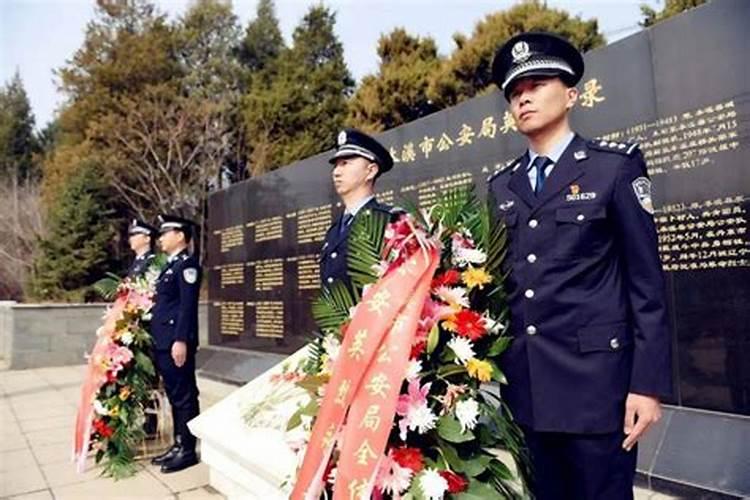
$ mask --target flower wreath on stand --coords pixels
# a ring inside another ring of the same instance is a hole
[[[502,263],[506,245],[505,227],[492,221],[487,204],[480,202],[469,188],[449,192],[429,211],[412,210],[394,220],[374,211],[357,218],[348,239],[350,287],[337,283],[323,291],[312,307],[320,331],[308,348],[307,358],[297,369],[282,375],[310,393],[309,403],[300,407],[287,424],[288,442],[295,442],[300,464],[291,498],[308,500],[321,498],[392,499],[458,499],[523,498],[527,493],[528,461],[524,454],[522,434],[491,382],[506,384],[498,359],[511,340],[507,334],[508,310],[503,291]],[[515,461],[515,469],[499,458],[502,449]]]
[[[150,353],[152,340],[147,328],[154,302],[156,280],[165,264],[165,256],[158,256],[143,276],[121,280],[114,275],[95,284],[98,292],[106,297],[115,299],[104,315],[104,325],[97,330],[97,340],[88,360],[87,372],[82,388],[75,429],[73,457],[79,472],[84,472],[88,450],[95,449],[95,462],[103,464],[103,474],[118,479],[132,476],[137,470],[135,462],[139,445],[145,441],[145,409],[154,396],[154,389],[157,379]]]

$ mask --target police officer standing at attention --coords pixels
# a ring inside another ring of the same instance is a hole
[[[153,249],[153,244],[157,231],[154,227],[138,219],[133,219],[128,230],[128,240],[131,250],[135,253],[135,257],[128,270],[127,276],[131,278],[139,277],[144,275],[155,257]]]
[[[154,354],[157,370],[162,377],[172,410],[174,430],[174,444],[167,452],[154,458],[151,463],[161,466],[161,472],[167,473],[182,470],[197,463],[196,440],[187,427],[187,423],[199,414],[198,392],[195,374],[195,356],[198,344],[198,304],[201,279],[201,269],[197,258],[189,253],[187,249],[192,237],[193,223],[178,216],[164,215],[159,217],[161,235],[159,239],[162,251],[168,255],[168,261],[157,282],[155,304],[152,310],[151,331],[154,342]]]
[[[135,257],[128,270],[127,277],[133,279],[144,276],[154,261],[156,255],[153,250],[153,245],[157,232],[156,228],[141,220],[137,219],[133,219],[128,229],[128,239],[130,248],[135,253]],[[158,422],[155,409],[155,402],[149,401],[146,405],[144,431],[146,435],[146,439],[151,439],[155,438],[157,434]]]
[[[374,185],[377,178],[392,168],[393,160],[386,148],[373,138],[363,132],[353,129],[346,129],[339,133],[336,151],[329,161],[333,164],[332,177],[335,190],[345,207],[344,211],[328,230],[321,252],[320,273],[322,286],[329,286],[337,280],[349,284],[347,269],[347,240],[353,222],[357,215],[364,211],[373,210],[391,214],[391,207],[377,202],[374,193]]]
[[[571,131],[568,115],[579,95],[575,87],[585,70],[581,54],[568,41],[547,33],[525,33],[512,38],[497,52],[493,65],[493,80],[502,88],[519,131],[528,139],[528,151],[489,179],[490,196],[497,216],[508,228],[510,244],[506,264],[511,272],[506,282],[514,341],[504,355],[502,366],[508,380],[501,393],[524,431],[535,475],[532,491],[538,500],[603,500],[632,499],[638,439],[661,417],[660,397],[671,395],[670,336],[666,312],[664,281],[657,245],[650,181],[638,145],[585,139]]]

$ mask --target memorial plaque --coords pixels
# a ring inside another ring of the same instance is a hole
[[[749,38],[750,3],[739,0],[718,0],[586,55],[586,72],[579,85],[580,97],[572,118],[575,130],[585,136],[615,142],[639,141],[653,182],[659,250],[666,275],[674,336],[675,404],[750,415],[750,246],[747,215],[750,210],[750,143],[748,136],[750,109]],[[314,327],[310,314],[310,302],[318,292],[318,257],[325,232],[342,210],[330,181],[329,153],[324,153],[213,194],[209,201],[208,277],[210,301],[210,342],[218,345],[290,353],[303,344]],[[425,208],[435,202],[446,189],[473,183],[479,196],[486,196],[486,176],[523,153],[526,141],[517,131],[502,94],[496,91],[379,135],[395,159],[394,169],[376,182],[379,200],[396,206],[405,197]]]

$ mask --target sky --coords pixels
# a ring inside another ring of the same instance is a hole
[[[64,95],[58,92],[54,70],[63,66],[83,43],[85,25],[94,17],[95,0],[0,0],[0,84],[9,81],[18,69],[35,115],[37,127],[41,128],[53,119],[55,110],[64,102]],[[351,72],[357,80],[377,70],[378,60],[376,49],[379,36],[397,27],[404,27],[410,34],[434,37],[441,54],[449,55],[454,47],[452,35],[457,32],[471,34],[476,23],[490,13],[514,5],[514,0],[323,0],[337,15],[336,32],[344,46],[345,58]],[[598,18],[600,30],[610,43],[639,31],[640,5],[644,3],[659,8],[664,0],[547,0],[548,6],[566,10],[585,19]],[[293,31],[309,7],[321,0],[275,0],[276,12],[284,38],[289,42]],[[244,28],[255,13],[257,0],[232,0],[233,8]],[[191,0],[155,0],[156,4],[172,18],[178,18],[190,6]]]

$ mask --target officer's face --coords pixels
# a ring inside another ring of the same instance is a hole
[[[378,170],[377,164],[373,163],[367,159],[362,157],[348,157],[337,159],[332,172],[332,178],[336,192],[340,196],[344,196],[364,186],[369,182],[373,182]]]
[[[547,130],[560,124],[566,119],[568,110],[572,108],[575,103],[578,93],[576,89],[567,87],[560,78],[528,77],[516,82],[510,95],[510,103],[511,111],[520,132],[526,135],[532,135]]]
[[[170,230],[161,234],[159,239],[159,243],[162,250],[166,253],[171,253],[178,249],[183,244],[184,240],[184,235],[179,231],[174,230]]]
[[[129,245],[132,251],[137,251],[141,249],[150,245],[150,238],[146,235],[139,233],[129,235]]]

